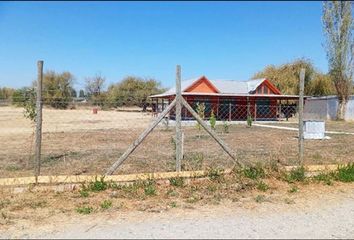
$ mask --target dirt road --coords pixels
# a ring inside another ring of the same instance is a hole
[[[354,238],[354,189],[350,188],[345,191],[334,191],[327,194],[319,195],[296,201],[296,203],[280,203],[264,202],[246,206],[241,202],[226,202],[216,206],[210,205],[197,207],[193,209],[171,209],[163,213],[140,212],[127,212],[123,213],[109,212],[86,216],[73,215],[69,220],[60,216],[48,221],[49,227],[45,225],[19,231],[19,226],[4,233],[0,234],[4,237],[37,238]]]

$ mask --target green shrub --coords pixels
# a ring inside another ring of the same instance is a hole
[[[210,125],[213,130],[215,130],[216,120],[216,118],[214,113],[212,110],[211,115],[209,121]]]
[[[79,192],[81,197],[85,197],[83,198],[89,197],[89,192],[86,190],[80,190]]]
[[[210,168],[208,171],[208,175],[209,179],[213,181],[217,181],[220,182],[224,180],[224,174],[223,176],[224,170],[222,169],[218,169]]]
[[[108,209],[112,207],[112,201],[108,200],[104,200],[100,205],[102,209]]]
[[[265,172],[263,168],[260,164],[258,164],[255,166],[247,167],[243,169],[243,174],[248,178],[255,180],[260,178],[264,178],[265,176]]]
[[[93,210],[93,208],[89,206],[81,206],[83,207],[79,207],[75,210],[79,213],[82,214],[90,214]]]
[[[339,166],[338,168],[337,175],[337,179],[342,182],[354,182],[354,163],[352,163],[345,166]]]
[[[291,170],[289,174],[286,175],[286,181],[290,182],[288,183],[298,182],[302,182],[304,181],[306,177],[305,176],[305,169],[302,165],[301,167],[298,167]]]
[[[173,177],[175,178],[170,178],[169,181],[172,186],[181,187],[185,186],[184,185],[184,178],[180,177]]]
[[[108,189],[109,184],[104,181],[104,177],[101,177],[99,181],[97,178],[98,177],[96,177],[94,182],[91,182],[88,187],[89,190],[95,192],[103,191],[107,189]]]
[[[156,195],[156,186],[155,181],[149,180],[144,183],[144,191],[145,195],[149,196],[153,196]]]
[[[293,186],[287,191],[290,193],[294,193],[298,192],[298,187],[297,186]]]
[[[229,133],[229,128],[230,126],[228,122],[227,121],[223,121],[223,127],[224,133]]]
[[[247,124],[250,128],[252,125],[252,121],[253,121],[251,116],[249,115],[247,118]]]
[[[336,173],[332,172],[333,173],[321,173],[313,177],[313,179],[318,181],[323,182],[328,185],[332,185],[332,180],[334,180],[336,176],[335,177]]]
[[[255,201],[258,203],[264,202],[266,199],[264,195],[258,195],[255,197]]]
[[[261,182],[258,182],[257,187],[257,189],[264,192],[268,190],[269,188],[269,186],[265,183],[263,181],[259,181]]]
[[[172,208],[176,208],[177,207],[177,203],[175,202],[171,202],[170,205]]]

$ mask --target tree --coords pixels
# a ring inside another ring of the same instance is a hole
[[[73,87],[72,87],[74,76],[69,72],[64,72],[59,74],[54,71],[47,71],[43,77],[43,91],[42,95],[44,104],[47,104],[55,108],[66,109],[72,99],[72,93]]]
[[[15,90],[15,89],[4,87],[2,88],[0,88],[0,100],[4,99],[6,100],[11,99],[12,96]]]
[[[330,95],[334,95],[336,92],[333,82],[332,82],[330,77],[328,74],[316,73],[313,78],[308,85],[307,89],[306,90],[307,94],[315,96],[321,96]]]
[[[71,92],[71,97],[76,98],[77,97],[77,93],[75,89],[72,89]]]
[[[353,21],[351,3],[350,1],[329,1],[323,3],[323,14],[322,18],[324,34],[326,38],[325,46],[329,67],[329,74],[335,86],[338,98],[337,120],[344,120],[347,103],[352,90],[353,68],[354,40],[352,36],[353,26]]]
[[[270,65],[265,67],[265,69],[257,73],[252,77],[253,79],[262,78],[266,78],[270,80],[283,94],[299,94],[299,76],[301,68],[305,68],[305,89],[309,89],[307,87],[314,75],[316,71],[313,65],[310,60],[304,59],[300,59],[278,66]],[[305,94],[309,94],[309,93],[305,91]]]
[[[118,83],[110,86],[108,90],[108,97],[110,101],[115,107],[120,106],[138,106],[143,108],[143,111],[146,111],[146,109],[149,104],[149,96],[155,94],[161,93],[164,90],[160,87],[160,83],[153,79],[144,79],[139,77],[129,76]]]
[[[79,93],[79,97],[82,98],[86,97],[85,96],[85,94],[84,90],[80,89]]]
[[[97,74],[93,77],[89,77],[85,79],[86,83],[85,87],[87,95],[90,97],[92,96],[96,96],[100,95],[104,85],[106,79],[104,79],[106,78],[100,75],[102,74]]]

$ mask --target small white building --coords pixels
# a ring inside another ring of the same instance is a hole
[[[324,96],[322,97],[311,97],[306,99],[304,106],[304,119],[313,120],[335,120],[337,112],[338,104],[338,100],[337,96]],[[354,94],[349,99],[346,110],[345,120],[354,120]]]

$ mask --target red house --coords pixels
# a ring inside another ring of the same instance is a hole
[[[182,81],[181,84],[182,95],[191,106],[196,110],[198,103],[205,106],[204,115],[207,120],[213,112],[217,120],[246,120],[248,115],[254,120],[276,120],[282,118],[288,118],[296,113],[296,101],[299,97],[295,95],[283,95],[280,90],[276,87],[267,79],[260,79],[245,81],[223,80],[211,80],[204,76],[198,78]],[[175,88],[172,88],[164,93],[156,95],[150,96],[153,103],[153,108],[158,112],[162,111],[175,97]],[[191,114],[184,108],[182,108],[182,119],[188,120],[192,118]],[[174,111],[170,111],[170,118],[175,119]]]

